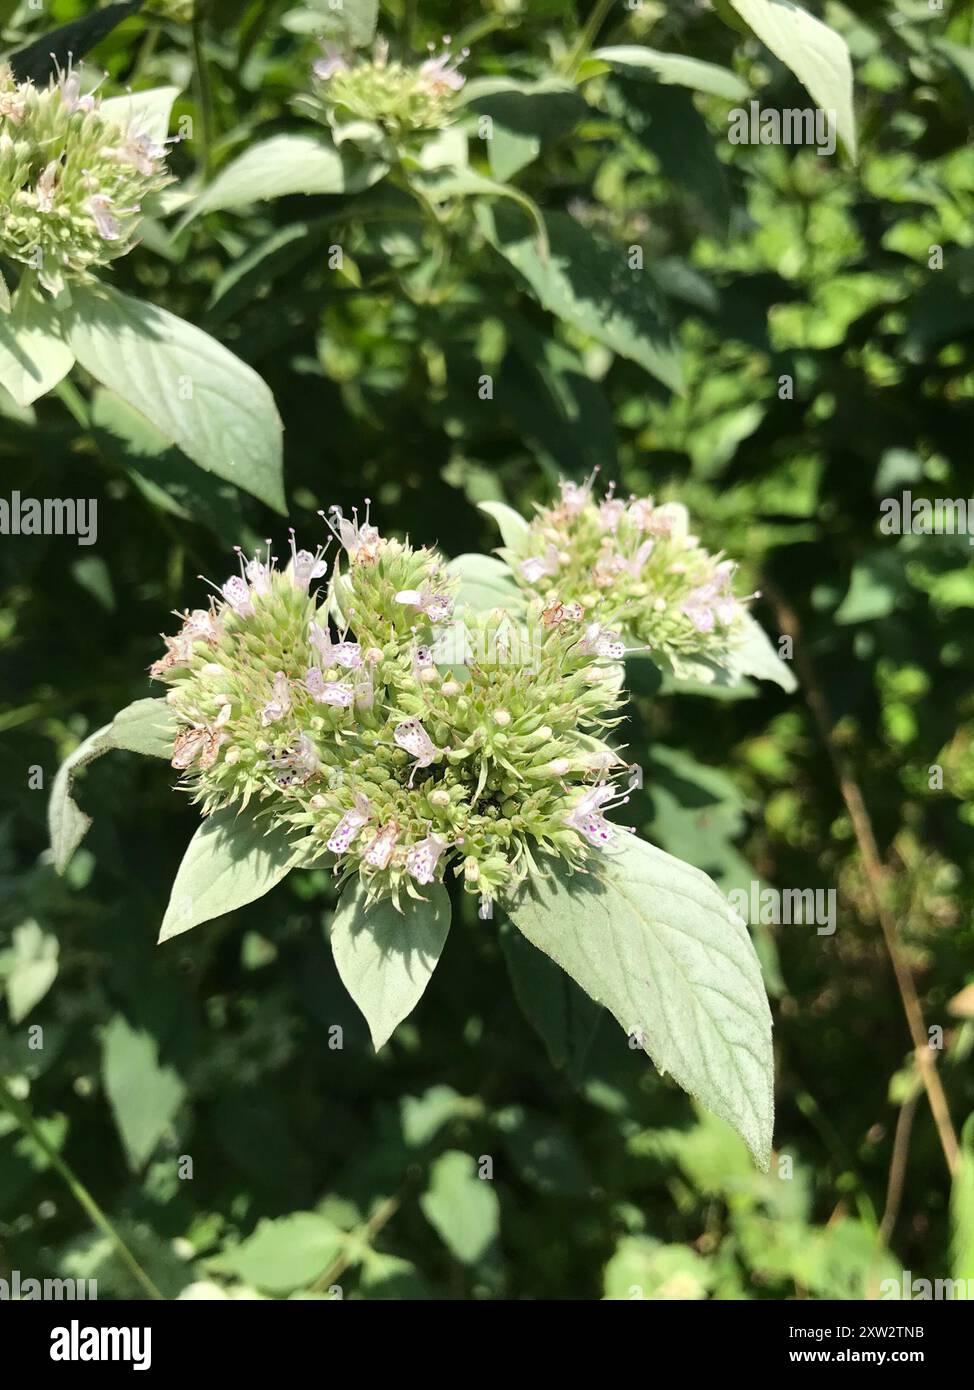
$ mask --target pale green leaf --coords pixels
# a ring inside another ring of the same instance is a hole
[[[52,300],[34,287],[26,276],[11,297],[9,313],[0,315],[0,385],[8,391],[18,406],[26,407],[51,390],[67,375],[74,363],[74,354],[64,340],[57,311]]]
[[[471,1155],[457,1150],[450,1150],[441,1155],[433,1165],[427,1189],[420,1199],[420,1205],[425,1216],[454,1256],[465,1264],[475,1265],[486,1253],[499,1234],[500,1205],[490,1179],[479,1177],[475,1160]]]
[[[505,547],[515,553],[520,551],[524,542],[530,533],[529,523],[522,515],[503,502],[485,501],[478,504],[479,509],[491,517],[498,526]]]
[[[456,598],[458,607],[466,605],[477,611],[488,611],[494,608],[516,610],[524,604],[523,596],[506,564],[495,557],[472,553],[466,553],[449,561],[445,569],[450,577],[459,577],[460,583]]]
[[[100,382],[128,402],[201,468],[228,480],[281,512],[284,508],[282,472],[282,426],[271,392],[257,373],[209,335],[167,311],[132,298],[101,284],[74,287],[71,306],[64,319],[67,339],[80,364]]]
[[[661,52],[641,45],[617,45],[595,50],[591,56],[608,64],[612,69],[630,77],[656,80],[666,85],[678,85],[733,101],[744,100],[748,95],[750,90],[746,83],[733,72],[710,62],[682,55]]]
[[[150,1033],[133,1028],[122,1015],[115,1015],[105,1030],[102,1041],[102,1071],[104,1086],[131,1169],[138,1170],[147,1162],[184,1099],[186,1087],[176,1071],[160,1062],[157,1041]]]
[[[129,93],[125,95],[103,100],[100,107],[100,115],[125,127],[129,127],[159,143],[163,142],[169,134],[169,126],[173,104],[181,89],[172,85]]]
[[[609,1011],[663,1071],[740,1133],[763,1169],[769,1164],[773,1125],[773,1064],[770,1015],[758,960],[744,924],[708,876],[631,835],[621,833],[616,845],[606,854],[600,877],[569,874],[557,865],[546,878],[531,878],[509,909],[515,925]]]
[[[386,170],[385,164],[377,159],[363,160],[352,152],[340,151],[322,137],[305,134],[282,134],[254,144],[223,168],[193,204],[183,224],[205,212],[239,207],[292,194],[341,194],[361,191],[376,182]]]
[[[171,709],[164,698],[146,698],[132,703],[116,715],[111,726],[112,747],[147,755],[170,760],[177,728]]]
[[[749,677],[772,681],[789,694],[797,688],[797,681],[789,665],[783,661],[761,626],[748,612],[742,620],[742,638],[720,665],[703,656],[675,659],[670,666],[654,654],[657,665],[665,672],[662,688],[664,694],[681,693],[709,694],[719,697],[732,697],[736,693],[749,694],[757,692]],[[635,660],[642,654],[634,653]]]
[[[820,108],[834,114],[837,132],[852,159],[856,160],[856,134],[853,101],[853,75],[850,55],[846,42],[839,34],[790,0],[728,0],[733,9],[775,56],[791,70]]]
[[[30,919],[13,928],[11,949],[3,954],[5,958],[0,966],[0,970],[5,976],[5,991],[11,1022],[18,1025],[46,995],[58,975],[59,942],[53,934],[44,932],[36,920]]]
[[[450,899],[443,885],[433,883],[422,888],[426,901],[403,897],[401,912],[387,898],[366,909],[364,889],[358,881],[342,897],[331,927],[331,945],[339,977],[367,1021],[376,1051],[388,1041],[397,1026],[412,1012],[424,992],[443,950],[450,925]]]
[[[159,944],[200,924],[233,911],[261,897],[285,877],[291,866],[292,852],[285,832],[277,827],[271,828],[251,812],[232,807],[217,811],[203,821],[190,842],[176,875],[158,939]]]
[[[716,1277],[712,1264],[686,1245],[665,1245],[649,1236],[627,1236],[621,1240],[604,1270],[604,1298],[610,1300],[682,1300],[691,1301],[705,1299]]]
[[[341,1249],[345,1239],[344,1233],[328,1219],[314,1212],[295,1212],[277,1219],[261,1221],[254,1232],[236,1247],[226,1250],[210,1261],[210,1266],[218,1272],[236,1276],[250,1286],[271,1294],[281,1295],[309,1285],[327,1269]]]

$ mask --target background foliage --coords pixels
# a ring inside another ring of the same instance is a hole
[[[61,880],[46,849],[45,798],[59,761],[119,708],[142,695],[168,611],[198,600],[197,572],[223,578],[230,546],[282,532],[281,518],[168,449],[81,377],[75,417],[57,396],[24,411],[0,397],[0,446],[8,495],[99,498],[99,544],[82,550],[68,537],[2,538],[2,819],[0,823],[0,1067],[10,1099],[0,1111],[0,1272],[97,1276],[102,1297],[209,1285],[276,1296],[442,1297],[867,1297],[887,1275],[974,1276],[969,1202],[950,1224],[948,1174],[911,1057],[911,1045],[850,818],[806,697],[763,684],[736,698],[669,694],[635,671],[633,754],[646,768],[646,792],[632,816],[647,837],[732,886],[838,888],[838,929],[756,928],[776,1020],[778,1151],[794,1164],[760,1176],[731,1132],[700,1112],[523,941],[463,910],[425,999],[380,1055],[336,977],[324,933],[334,899],[326,873],[295,874],[259,903],[155,949],[170,882],[196,821],[158,763],[119,753],[96,763],[78,788],[95,827]],[[393,184],[205,212],[179,233],[156,221],[112,282],[205,327],[269,382],[284,421],[289,518],[306,542],[319,534],[317,508],[371,496],[382,528],[459,553],[497,544],[477,501],[504,500],[523,509],[596,465],[625,492],[680,493],[708,545],[739,557],[765,596],[755,610],[772,633],[795,614],[804,673],[829,702],[837,741],[874,821],[904,960],[915,974],[926,1023],[945,1029],[940,1069],[957,1129],[974,1109],[972,614],[974,575],[968,538],[880,535],[878,502],[903,490],[950,499],[972,493],[974,7],[908,0],[821,11],[848,42],[855,68],[859,158],[727,143],[727,111],[744,93],[774,107],[809,103],[787,68],[703,3],[598,6],[599,32],[566,0],[431,3],[383,2],[380,29],[408,52],[449,32],[472,48],[467,74],[537,80],[575,71],[592,44],[639,43],[718,64],[738,80],[716,94],[629,71],[593,76],[543,117],[516,108],[484,174],[510,181],[543,208],[553,244],[575,247],[572,263],[644,247],[647,351],[612,351],[563,305],[540,306],[496,246],[531,234],[507,203],[476,219],[462,200],[438,226]],[[326,3],[154,0],[113,29],[93,51],[113,90],[174,83],[194,129],[170,161],[192,191],[259,138],[315,130],[291,102],[305,90]],[[0,0],[5,52],[85,13],[81,0],[53,0],[43,12]],[[73,1199],[79,1184],[104,1212],[101,1225]],[[352,17],[369,31],[376,6],[360,0]],[[476,1176],[483,1155],[493,1158],[494,1182]],[[43,1050],[26,1045],[33,1023],[44,1028]]]

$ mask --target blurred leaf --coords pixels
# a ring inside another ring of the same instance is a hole
[[[5,977],[4,986],[11,1022],[18,1025],[46,995],[57,977],[59,965],[59,944],[57,938],[43,931],[37,920],[29,919],[14,928],[12,935],[12,949],[0,953],[0,974]]]
[[[526,280],[532,292],[544,308],[599,342],[639,364],[673,390],[681,389],[682,377],[677,350],[663,321],[649,275],[627,268],[625,247],[612,248],[599,242],[567,214],[551,213],[546,219],[550,240],[550,257],[541,259],[534,238],[523,235],[523,220],[507,209],[492,210],[479,204],[477,216],[489,241]]]
[[[706,1298],[714,1279],[713,1268],[689,1247],[681,1245],[666,1245],[649,1237],[625,1237],[619,1243],[604,1272],[604,1298],[612,1300],[697,1300]]]
[[[895,552],[875,552],[856,564],[852,569],[848,591],[834,615],[834,621],[839,624],[856,624],[884,618],[894,611],[904,589],[904,578],[901,559]]]
[[[13,54],[8,59],[18,80],[23,81],[29,80],[43,86],[58,68],[67,69],[72,59],[76,67],[81,58],[125,19],[139,11],[144,0],[127,0],[95,11],[46,34]]]
[[[121,1015],[116,1015],[106,1027],[102,1041],[103,1050],[102,1071],[104,1085],[131,1168],[137,1172],[146,1163],[177,1112],[186,1094],[185,1084],[173,1068],[160,1064],[156,1039],[146,1031],[134,1029]]]
[[[964,1280],[964,1290],[972,1289],[974,1278],[974,1116],[969,1116],[962,1130],[959,1163],[952,1181],[950,1203],[951,1245],[951,1273],[954,1280]]]
[[[343,1248],[346,1235],[329,1220],[313,1212],[294,1212],[287,1216],[259,1222],[254,1233],[234,1248],[225,1251],[210,1261],[211,1268],[220,1273],[234,1275],[250,1286],[274,1295],[281,1295],[309,1285],[325,1272]]]
[[[474,1265],[482,1259],[499,1234],[500,1205],[491,1180],[478,1177],[477,1165],[472,1155],[451,1149],[440,1156],[433,1165],[427,1189],[420,1199],[420,1206],[427,1219],[454,1256],[465,1264]]]
[[[509,1106],[495,1115],[495,1123],[504,1136],[507,1149],[522,1180],[544,1195],[556,1193],[578,1198],[588,1197],[592,1187],[592,1179],[577,1146],[569,1132],[556,1121],[527,1110],[521,1106]]]

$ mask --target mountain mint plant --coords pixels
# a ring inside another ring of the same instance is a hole
[[[182,613],[149,674],[167,687],[164,698],[139,700],[79,747],[59,776],[50,813],[56,863],[64,866],[88,824],[69,795],[75,769],[113,746],[164,756],[203,819],[174,882],[161,942],[258,897],[293,869],[327,866],[341,894],[330,935],[336,965],[380,1047],[419,1001],[446,941],[452,896],[473,895],[481,930],[503,930],[502,917],[608,1009],[660,1068],[738,1128],[762,1165],[768,1161],[772,1125],[770,1019],[758,964],[745,926],[707,876],[648,844],[610,813],[627,804],[642,775],[626,758],[623,721],[626,644],[613,624],[639,631],[659,585],[680,638],[677,613],[703,638],[699,607],[732,603],[722,561],[694,553],[678,511],[646,507],[655,530],[613,512],[612,551],[604,544],[589,489],[564,485],[560,505],[542,514],[527,536],[511,601],[484,602],[470,582],[469,557],[449,563],[436,551],[382,536],[370,517],[330,512],[328,545],[299,551],[293,533],[286,565],[266,549],[250,557],[238,552],[238,573],[214,584],[206,605]],[[668,560],[622,571],[650,537]],[[733,632],[737,610],[714,614],[719,642]],[[624,580],[600,587],[592,577],[600,564]],[[692,557],[675,590],[670,569],[684,553]],[[649,624],[647,636],[672,630]]]
[[[103,99],[97,87],[85,91],[80,71],[68,64],[44,85],[17,81],[9,65],[0,66],[0,385],[22,409],[57,389],[76,363],[109,393],[106,410],[113,420],[125,420],[113,404],[119,397],[196,463],[281,509],[281,425],[270,391],[256,373],[209,336],[171,313],[127,296],[98,278],[135,247],[146,218],[164,211],[159,197],[174,181],[166,166],[169,117],[178,89],[162,88]],[[79,412],[76,397],[69,397],[73,414]]]

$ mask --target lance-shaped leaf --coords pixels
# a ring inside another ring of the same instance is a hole
[[[204,212],[238,207],[293,194],[341,194],[362,191],[380,179],[388,166],[379,159],[364,159],[353,152],[341,151],[325,139],[308,134],[281,134],[253,145],[222,169],[194,203],[183,220],[183,226]]]
[[[732,71],[709,62],[683,55],[662,52],[640,45],[619,45],[597,49],[590,56],[607,64],[614,70],[637,79],[654,80],[666,85],[679,85],[704,93],[735,101],[745,99],[750,91],[747,84]]]
[[[528,230],[523,218],[511,208],[491,207],[485,201],[477,205],[477,218],[487,239],[522,277],[539,303],[558,318],[621,355],[636,362],[674,391],[682,388],[682,372],[677,348],[663,319],[659,298],[651,275],[642,270],[629,269],[624,249],[601,242],[566,213],[551,213],[545,218],[549,240],[548,255],[539,254],[538,243]]]
[[[25,408],[55,387],[74,365],[74,355],[63,338],[57,312],[50,299],[40,294],[33,286],[29,276],[25,276],[10,300],[9,312],[0,314],[0,385],[10,393],[17,405]]]
[[[526,884],[511,907],[510,917],[528,940],[558,963],[589,995],[606,1006],[627,1033],[641,1045],[659,1068],[739,1132],[764,1170],[768,1168],[773,1128],[773,1061],[770,1014],[758,960],[746,928],[713,882],[702,872],[632,836],[622,834],[618,847],[606,855],[601,875],[570,875],[560,867]]]
[[[486,143],[491,176],[502,182],[510,178],[535,159],[545,147],[555,142],[573,128],[587,114],[587,105],[574,85],[556,77],[533,82],[504,77],[484,77],[467,83],[458,98],[459,104],[475,111],[480,119],[489,117],[491,124]]]
[[[170,711],[164,699],[150,699],[135,701],[117,714],[112,722],[91,734],[63,763],[55,778],[48,806],[48,823],[55,868],[58,873],[63,873],[75,850],[91,826],[91,820],[79,807],[72,797],[74,777],[79,770],[109,750],[116,748],[169,759],[175,731]]]
[[[398,1025],[412,1012],[422,995],[440,958],[449,930],[451,911],[449,897],[442,885],[433,883],[424,887],[425,902],[403,896],[401,912],[386,898],[367,909],[360,881],[344,895],[335,914],[331,931],[331,945],[339,977],[367,1021],[376,1052],[386,1043]]]
[[[71,305],[63,317],[67,340],[79,363],[100,382],[128,402],[200,467],[228,480],[281,512],[284,508],[282,472],[282,425],[270,390],[257,373],[209,335],[167,311],[99,284],[73,287]]]
[[[203,821],[190,843],[178,869],[158,939],[159,944],[202,923],[230,912],[260,898],[285,877],[291,867],[292,850],[285,832],[259,819],[251,812],[230,807],[216,812]]]
[[[850,54],[845,40],[837,33],[791,0],[729,0],[730,6],[772,53],[791,70],[820,108],[834,115],[836,129],[852,160],[856,160],[856,134],[853,104],[853,78]]]
[[[71,60],[76,66],[80,59],[125,19],[139,11],[145,0],[128,0],[95,11],[46,34],[12,55],[9,61],[18,80],[24,81],[29,79],[42,86],[59,68],[67,68]]]

